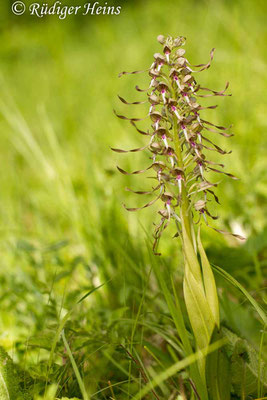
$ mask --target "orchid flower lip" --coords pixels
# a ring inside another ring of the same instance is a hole
[[[166,100],[165,96],[166,90],[164,89],[162,89],[161,92],[164,104],[166,103]]]
[[[179,80],[177,78],[176,82],[179,89],[182,90]]]
[[[174,109],[176,110],[173,110],[179,121],[183,119],[182,118],[179,114],[176,108]]]
[[[157,119],[155,122],[155,127],[157,131],[159,127],[159,125],[160,119]]]
[[[167,51],[166,49],[165,54],[166,57],[168,64],[170,60],[169,56],[171,52],[168,50]]]
[[[202,143],[202,136],[198,131],[197,135],[200,143]]]
[[[187,130],[185,129],[183,129],[184,134],[186,141],[188,141],[188,137]]]
[[[179,194],[181,194],[182,190],[182,183],[181,185],[182,176],[179,174],[176,178],[178,185],[179,190]]]
[[[149,87],[150,89],[152,87],[153,83],[156,79],[155,77],[152,77]]]
[[[171,215],[170,203],[168,203],[168,200],[166,206],[168,213],[168,219],[170,219]]]
[[[164,142],[166,148],[167,150],[169,146],[168,145],[167,138],[166,140],[166,135],[164,135],[166,134],[162,135],[162,139]]]

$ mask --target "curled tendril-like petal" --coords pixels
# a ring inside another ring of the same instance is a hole
[[[222,173],[222,174],[226,175],[235,180],[237,180],[240,179],[233,175],[233,174],[222,171],[216,169],[211,167],[207,167],[208,169],[218,173]]]
[[[123,204],[123,207],[128,211],[134,212],[139,210],[144,209],[151,206],[152,205],[158,200],[159,200],[160,196],[160,195],[158,196],[154,199],[143,206],[142,207],[130,208],[125,206],[127,205]]]
[[[137,105],[144,104],[148,102],[147,100],[145,101],[140,101],[142,102],[138,101],[132,102],[127,102],[125,99],[118,95],[118,97],[122,103],[126,104],[127,105]]]
[[[135,191],[127,187],[126,186],[125,190],[139,195],[148,195],[153,193],[158,190],[161,186],[162,185],[159,185],[157,186],[150,191]]]
[[[198,107],[198,110],[211,109],[215,109],[219,106],[217,105],[212,105],[214,106],[201,107],[203,106]]]
[[[148,147],[148,145],[142,147],[129,150],[118,149],[116,148],[111,148],[111,150],[118,153],[122,153],[137,152],[142,151]]]
[[[207,130],[210,132],[217,133],[223,136],[228,138],[234,136],[234,134],[230,133],[232,134],[226,133],[226,132],[213,129],[206,126],[203,128]]]
[[[227,90],[229,86],[229,82],[226,82],[226,85],[224,89],[220,91],[216,91],[208,88],[202,87],[200,87],[200,90],[208,91],[214,93],[212,94],[217,95],[219,96],[224,95],[225,91]],[[226,94],[226,96],[231,96],[231,94]]]
[[[214,192],[215,191],[213,191],[209,189],[207,189],[207,192],[211,193],[213,196],[215,200],[219,205],[220,203],[219,198],[218,198]]]
[[[223,155],[225,154],[229,154],[233,151],[229,151],[227,152],[223,150],[218,146],[215,144],[210,140],[202,135],[202,139],[206,141],[214,146],[214,149],[206,146],[204,145],[202,145],[203,147],[213,151],[214,150],[218,151],[219,153]]]
[[[128,172],[124,170],[118,166],[117,165],[117,169],[120,170],[118,171],[125,175],[134,175],[143,173],[147,171],[151,168],[152,168],[153,165],[149,166],[148,168],[141,170],[134,171],[132,172]]]
[[[146,92],[150,89],[150,85],[147,89],[142,89],[137,85],[136,84],[135,89],[139,92]]]
[[[114,109],[114,114],[119,118],[121,119],[135,122],[144,120],[148,117],[147,116],[143,118],[129,118],[122,115],[117,114],[117,113]]]
[[[134,121],[131,120],[130,122],[140,134],[148,136],[152,135],[148,132],[146,132],[144,131],[139,129],[134,122]]]
[[[205,163],[207,164],[220,166],[220,167],[224,168],[224,164],[220,163],[216,163],[208,160],[204,160]]]
[[[212,215],[207,209],[208,208],[204,208],[203,211],[210,217],[214,220],[216,220],[220,217]]]
[[[210,60],[207,64],[203,64],[193,65],[191,66],[195,68],[203,67],[200,70],[196,71],[193,72],[200,72],[204,70],[209,68],[214,57],[215,48],[213,48],[210,53]]]
[[[210,122],[203,119],[201,119],[201,122],[208,125],[212,126],[218,129],[218,130],[229,131],[227,130],[231,129],[232,125],[231,125],[228,127],[227,127],[216,125]]]
[[[228,154],[230,154],[232,151],[227,152],[223,150],[218,146],[214,146],[214,148],[204,145],[202,145],[202,147],[208,150],[212,151],[216,151],[221,154],[223,155]]]
[[[118,77],[120,78],[121,76],[126,75],[138,74],[143,73],[149,71],[149,69],[144,69],[146,70],[138,70],[130,72],[124,71],[120,73],[119,73]]]

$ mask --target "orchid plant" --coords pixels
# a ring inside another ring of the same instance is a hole
[[[131,172],[118,168],[123,175],[140,174],[153,169],[157,183],[149,192],[129,190],[138,194],[155,194],[155,198],[140,208],[126,208],[129,212],[148,207],[158,201],[162,204],[159,211],[160,220],[155,229],[153,251],[159,255],[158,248],[159,240],[163,232],[173,220],[177,230],[176,236],[181,238],[184,260],[184,279],[183,286],[185,303],[195,340],[195,349],[203,352],[203,357],[198,360],[198,368],[200,383],[196,385],[202,399],[208,399],[206,379],[206,362],[205,351],[211,342],[214,331],[220,329],[219,303],[213,272],[200,239],[200,221],[222,233],[231,234],[211,226],[210,220],[218,218],[209,211],[209,204],[212,200],[219,204],[219,200],[214,191],[218,183],[211,182],[208,176],[210,172],[224,174],[235,180],[235,176],[223,170],[223,164],[210,161],[207,152],[216,152],[223,156],[228,153],[216,144],[216,140],[211,139],[209,133],[215,137],[218,134],[228,138],[232,135],[226,127],[216,125],[202,118],[201,111],[207,109],[215,109],[217,105],[200,106],[199,99],[216,96],[230,96],[225,93],[228,87],[228,81],[223,91],[216,91],[201,86],[193,75],[210,68],[215,48],[210,52],[210,60],[207,64],[191,65],[186,57],[184,47],[185,37],[172,38],[160,35],[157,39],[163,48],[162,53],[156,53],[148,71],[150,82],[148,89],[141,89],[136,85],[137,91],[146,93],[147,99],[130,103],[120,96],[120,100],[126,105],[147,103],[149,107],[147,116],[151,121],[151,129],[143,131],[136,124],[141,118],[131,118],[115,113],[119,118],[130,121],[137,131],[149,139],[144,147],[128,150],[132,152],[147,150],[151,153],[152,163],[147,168]],[[119,75],[142,73],[146,71],[135,71],[133,72],[123,72]],[[124,153],[129,151],[113,148],[115,152]],[[241,239],[239,235],[233,235]]]

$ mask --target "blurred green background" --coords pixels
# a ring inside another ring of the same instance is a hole
[[[215,58],[210,69],[198,75],[198,81],[205,86],[220,91],[229,80],[232,97],[215,98],[205,104],[220,104],[216,110],[207,111],[205,115],[212,122],[224,125],[233,124],[234,138],[217,137],[217,144],[233,152],[223,159],[226,169],[239,177],[239,182],[223,178],[217,192],[222,205],[215,211],[221,217],[215,226],[245,234],[249,239],[245,246],[205,228],[205,244],[212,259],[242,281],[248,289],[257,292],[263,285],[267,238],[266,223],[267,171],[266,155],[267,103],[266,85],[267,47],[266,2],[258,0],[186,0],[121,1],[122,10],[119,16],[72,16],[63,21],[52,15],[40,19],[27,15],[13,16],[10,9],[12,2],[1,0],[0,23],[0,149],[1,159],[0,182],[1,248],[1,294],[0,343],[11,349],[23,343],[32,335],[44,331],[47,323],[43,316],[45,312],[48,319],[67,305],[80,293],[103,282],[109,282],[97,298],[101,313],[114,310],[123,314],[127,307],[131,315],[137,311],[133,296],[141,296],[146,277],[140,269],[149,252],[146,248],[147,234],[151,236],[157,207],[144,210],[137,214],[128,214],[121,206],[123,201],[133,207],[143,201],[124,191],[126,184],[138,189],[150,186],[140,177],[125,177],[116,172],[116,164],[133,171],[149,164],[145,155],[119,155],[110,151],[110,146],[124,148],[138,147],[146,142],[127,122],[119,120],[113,115],[113,107],[121,114],[136,115],[135,110],[121,104],[117,98],[118,93],[130,101],[142,100],[142,95],[134,90],[135,83],[145,88],[149,79],[141,75],[118,77],[119,72],[146,68],[151,65],[154,53],[162,50],[156,40],[158,34],[186,36],[187,57],[194,64],[208,62],[210,49],[216,47]],[[179,252],[175,242],[165,233],[161,246],[164,258],[175,271],[179,258]],[[89,314],[95,329],[101,331],[99,315]],[[47,311],[50,300],[54,300],[53,311]]]

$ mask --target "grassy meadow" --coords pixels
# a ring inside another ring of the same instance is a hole
[[[61,21],[55,15],[39,19],[27,15],[14,17],[10,10],[11,2],[2,0],[0,24],[0,143],[1,165],[0,179],[1,257],[0,280],[0,344],[12,358],[18,369],[20,387],[33,398],[48,400],[59,398],[137,400],[141,389],[154,380],[158,382],[143,399],[185,400],[190,387],[187,370],[178,364],[184,357],[172,307],[178,298],[191,336],[182,295],[183,266],[180,242],[172,238],[172,231],[164,233],[160,243],[161,258],[152,254],[153,224],[157,219],[157,205],[133,214],[122,208],[122,202],[132,207],[143,204],[143,199],[124,190],[126,185],[139,190],[150,186],[142,177],[126,177],[117,173],[116,164],[128,170],[142,169],[150,163],[144,154],[123,155],[111,152],[110,147],[129,148],[143,146],[146,140],[126,122],[116,118],[113,109],[120,114],[134,115],[135,110],[119,103],[117,93],[131,101],[142,100],[142,94],[133,90],[136,84],[146,87],[150,79],[145,75],[131,75],[118,78],[119,71],[145,69],[151,65],[154,53],[162,50],[155,38],[160,34],[186,37],[187,58],[194,64],[208,62],[211,48],[217,48],[211,68],[198,75],[203,86],[221,90],[229,80],[231,96],[205,100],[202,104],[219,104],[218,109],[205,111],[203,115],[216,124],[233,126],[234,138],[219,137],[216,144],[232,153],[224,156],[225,169],[240,178],[237,182],[222,176],[217,192],[221,205],[212,209],[220,218],[213,226],[245,235],[247,239],[244,243],[203,226],[203,243],[211,263],[232,275],[229,279],[215,269],[223,325],[248,343],[257,352],[259,360],[266,361],[266,337],[260,313],[266,304],[267,230],[267,205],[266,120],[267,46],[266,3],[260,0],[121,1],[122,10],[119,16],[73,16]],[[232,399],[262,399],[267,390],[260,376],[261,362],[248,366],[249,382],[240,377],[244,372],[237,357],[233,366]],[[232,278],[238,281],[245,290],[245,294],[236,287]],[[4,369],[0,353],[0,372]],[[140,116],[147,110],[141,107]]]

